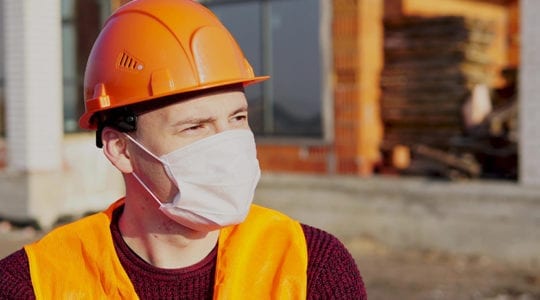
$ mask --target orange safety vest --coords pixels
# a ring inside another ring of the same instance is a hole
[[[214,299],[305,299],[307,288],[307,248],[304,235],[300,224],[279,212],[252,204],[250,214],[242,224],[223,228],[219,237],[214,290]],[[109,226],[114,209],[123,204],[122,198],[110,206],[107,210],[53,230],[38,242],[25,246],[29,262],[31,279],[36,299],[138,299],[136,292],[115,251]]]

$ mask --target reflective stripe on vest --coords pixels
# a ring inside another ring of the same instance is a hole
[[[305,299],[307,287],[307,248],[304,235],[300,224],[279,212],[258,206],[253,204],[247,219],[241,224],[222,229],[219,237],[214,294],[214,299],[260,299],[264,298],[281,299]],[[138,299],[135,290],[116,254],[109,227],[114,209],[123,204],[123,199],[111,205],[107,210],[53,230],[38,242],[25,246],[30,268],[30,273],[36,299]]]

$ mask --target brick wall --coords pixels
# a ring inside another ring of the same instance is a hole
[[[320,146],[277,145],[258,143],[258,156],[261,167],[264,171],[291,172],[324,173],[328,172],[328,167],[329,147],[324,145]]]

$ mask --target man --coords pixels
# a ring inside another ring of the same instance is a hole
[[[96,129],[96,142],[110,162],[123,174],[126,194],[105,211],[53,230],[42,239],[12,254],[0,262],[0,294],[1,298],[82,299],[161,299],[165,298],[200,299],[318,299],[367,299],[363,283],[353,258],[333,235],[297,222],[278,212],[251,204],[260,173],[253,135],[248,126],[247,103],[243,87],[268,78],[256,77],[231,35],[209,10],[190,0],[135,0],[123,6],[109,18],[92,49],[85,74],[85,112],[80,121],[81,128]]]

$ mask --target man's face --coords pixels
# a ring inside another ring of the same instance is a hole
[[[178,102],[146,113],[138,117],[136,134],[131,135],[155,155],[161,156],[199,140],[224,131],[234,129],[249,129],[248,120],[247,102],[244,93],[241,89],[231,89],[195,97],[187,100]],[[143,175],[143,180],[149,184],[151,189],[157,192],[161,200],[170,199],[175,194],[176,190],[166,175],[161,163],[131,143],[128,143],[132,163],[137,174]]]

